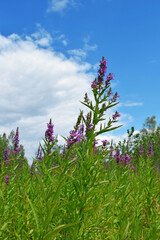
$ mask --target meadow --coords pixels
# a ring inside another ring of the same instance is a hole
[[[114,123],[118,121],[120,114],[116,111],[106,125],[101,124],[99,130],[96,129],[98,123],[105,120],[104,114],[108,109],[117,105],[118,93],[112,94],[110,85],[115,75],[110,73],[105,77],[107,69],[106,65],[107,61],[103,57],[100,63],[100,67],[98,71],[98,76],[91,84],[92,91],[94,95],[95,103],[92,103],[86,93],[82,104],[89,108],[89,113],[85,116],[80,112],[73,130],[71,130],[69,138],[64,138],[66,142],[62,152],[59,147],[55,147],[56,141],[53,129],[54,126],[51,119],[47,125],[47,129],[45,133],[44,144],[39,146],[38,152],[31,166],[18,155],[21,150],[19,147],[19,133],[17,129],[14,139],[14,149],[11,151],[5,147],[4,152],[4,157],[1,161],[0,176],[1,176],[0,187],[0,239],[5,240],[76,240],[99,240],[103,239],[120,240],[126,239],[137,240],[145,239],[152,240],[160,239],[160,175],[159,170],[160,148],[160,128],[150,133],[138,134],[133,136],[134,128],[128,134],[128,139],[116,146],[106,140],[102,141],[102,145],[98,146],[95,138],[102,134],[119,128],[120,126],[114,127]]]

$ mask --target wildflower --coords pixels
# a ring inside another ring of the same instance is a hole
[[[105,60],[103,56],[102,61],[100,61],[100,66],[99,64],[100,67],[98,71],[99,75],[98,73],[98,81],[95,79],[92,83],[91,87],[95,89],[96,87],[98,90],[103,83],[103,78],[105,74],[107,69],[106,65],[107,61],[106,58]]]
[[[115,76],[112,74],[110,72],[108,76],[107,74],[107,80],[109,81],[113,79],[114,79]]]
[[[125,162],[127,165],[131,163],[129,162],[130,160],[130,158],[128,154],[126,154],[125,158]]]
[[[148,153],[147,157],[148,155],[151,156],[153,155],[152,150],[152,142],[150,142],[150,144]]]
[[[105,102],[104,104],[103,102],[101,110],[102,112],[101,111],[101,116],[103,116],[105,111],[107,111],[106,106]]]
[[[9,150],[8,149],[4,149],[4,155],[6,162],[4,163],[9,164]]]
[[[142,144],[139,151],[140,157],[141,157],[143,152],[144,152],[143,148],[143,144]]]
[[[102,140],[101,142],[103,143],[103,147],[105,147],[107,144],[107,140]]]
[[[35,177],[33,176],[34,174],[34,164],[32,163],[30,172],[31,172],[32,177]]]
[[[45,136],[48,141],[51,142],[55,139],[54,138],[52,135],[53,135],[53,130],[54,124],[53,126],[52,122],[50,118],[50,123],[47,123],[47,126],[48,128],[45,133]]]
[[[134,166],[131,166],[130,169],[134,169]]]
[[[115,157],[116,158],[116,162],[119,163],[120,161],[120,151],[121,150],[117,149]]]
[[[114,121],[115,120],[116,120],[117,117],[120,117],[120,114],[116,111],[114,115],[112,116]]]
[[[37,156],[37,157],[40,161],[42,158],[42,150],[41,152],[40,147],[39,145]]]
[[[64,145],[62,156],[63,154],[63,159],[65,156],[65,151],[66,149]]]
[[[93,128],[93,124],[91,122],[91,116],[89,112],[86,116],[86,124],[87,122],[86,131],[86,135],[87,133],[87,132]]]
[[[84,102],[89,103],[89,99],[87,93],[85,93]]]
[[[157,168],[154,168],[155,171],[157,171]]]
[[[18,147],[19,141],[19,135],[18,128],[17,126],[16,134],[14,138],[15,143],[14,146],[14,150],[11,151],[16,154],[17,153],[22,149]]]
[[[109,159],[110,157],[110,160],[113,156],[113,151],[114,149],[111,145],[110,147],[110,151],[111,150]]]
[[[94,141],[94,146],[93,144],[94,152],[95,153],[95,150],[97,149],[96,144],[98,144],[98,140],[97,142],[95,138]],[[97,154],[94,154],[94,156],[95,155]]]
[[[70,131],[70,137],[67,138],[67,146],[68,148],[77,142],[81,142],[81,138],[85,137],[81,134],[80,130],[77,131],[79,132],[77,132],[73,130],[74,131]]]
[[[5,178],[5,182],[8,186],[9,182],[9,176],[7,174]]]
[[[111,100],[112,102],[116,102],[117,98],[121,98],[120,97],[117,92],[116,92],[112,99]]]

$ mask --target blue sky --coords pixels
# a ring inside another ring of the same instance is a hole
[[[75,123],[80,109],[88,110],[78,102],[83,100],[86,91],[92,100],[91,83],[97,75],[98,63],[104,55],[107,60],[107,71],[114,74],[115,78],[112,82],[112,88],[113,94],[117,91],[120,96],[120,104],[112,110],[106,113],[106,119],[113,114],[116,110],[120,112],[119,124],[124,124],[121,128],[100,138],[118,141],[127,136],[126,131],[134,126],[136,131],[140,130],[147,117],[156,116],[157,126],[160,122],[160,115],[158,107],[160,103],[159,96],[160,82],[160,49],[159,45],[160,39],[160,2],[156,0],[136,0],[132,1],[124,0],[40,0],[28,1],[14,0],[1,0],[0,5],[0,83],[1,88],[0,99],[1,114],[0,127],[0,135],[4,132],[8,134],[18,126],[20,131],[20,141],[26,149],[26,155],[31,163],[40,141],[42,144],[47,122],[52,118],[54,125],[54,133],[58,134],[59,144],[63,143],[61,136],[69,137],[69,133]]]

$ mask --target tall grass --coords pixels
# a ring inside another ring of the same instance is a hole
[[[154,156],[151,154],[146,157],[145,153],[148,149],[146,144],[143,155],[138,155],[130,154],[130,162],[127,163],[121,153],[119,161],[116,155],[112,156],[108,146],[104,144],[96,148],[95,137],[102,133],[113,129],[110,122],[107,127],[96,132],[95,128],[100,118],[98,114],[102,114],[105,107],[99,108],[98,103],[99,100],[96,94],[96,89],[93,89],[96,101],[95,109],[91,103],[90,108],[93,114],[93,118],[89,117],[85,119],[81,114],[74,129],[77,130],[81,120],[85,123],[86,129],[86,133],[85,137],[79,137],[74,143],[73,133],[71,132],[72,138],[66,139],[68,145],[62,154],[58,148],[53,151],[49,151],[54,147],[54,140],[50,141],[46,136],[44,147],[40,146],[43,152],[43,159],[35,158],[30,169],[26,161],[20,164],[20,159],[16,159],[16,152],[10,164],[1,163],[0,200],[0,239],[7,240],[21,239],[46,240],[65,240],[116,239],[133,239],[137,240],[144,239],[160,239],[160,188],[159,183],[160,177],[159,170],[155,170]],[[82,131],[74,135],[75,136],[83,135]],[[123,145],[123,154],[127,154],[125,148]],[[110,160],[106,163],[106,158]],[[50,120],[50,128],[52,124]]]

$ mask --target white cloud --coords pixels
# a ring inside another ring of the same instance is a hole
[[[82,49],[71,49],[73,50],[68,50],[68,54],[75,60],[78,61],[85,60],[87,55],[87,53]]]
[[[62,13],[64,10],[65,9],[68,7],[71,7],[69,6],[73,7],[77,6],[77,2],[76,4],[75,0],[51,0],[49,1],[49,5],[47,11],[48,12],[57,12]]]
[[[144,104],[141,102],[136,102],[132,103],[124,103],[123,105],[127,107],[138,106],[142,106]]]
[[[97,45],[96,44],[92,45],[90,45],[88,44],[90,40],[90,36],[88,35],[87,37],[83,39],[84,43],[84,50],[89,51],[95,51],[97,49]]]
[[[90,40],[90,36],[88,35],[87,37],[83,39],[84,44],[83,48],[75,49],[68,50],[68,53],[74,60],[79,61],[85,60],[89,51],[95,51],[97,49],[97,45],[96,44],[92,45],[89,45],[88,43]],[[94,70],[94,65],[93,68]]]

